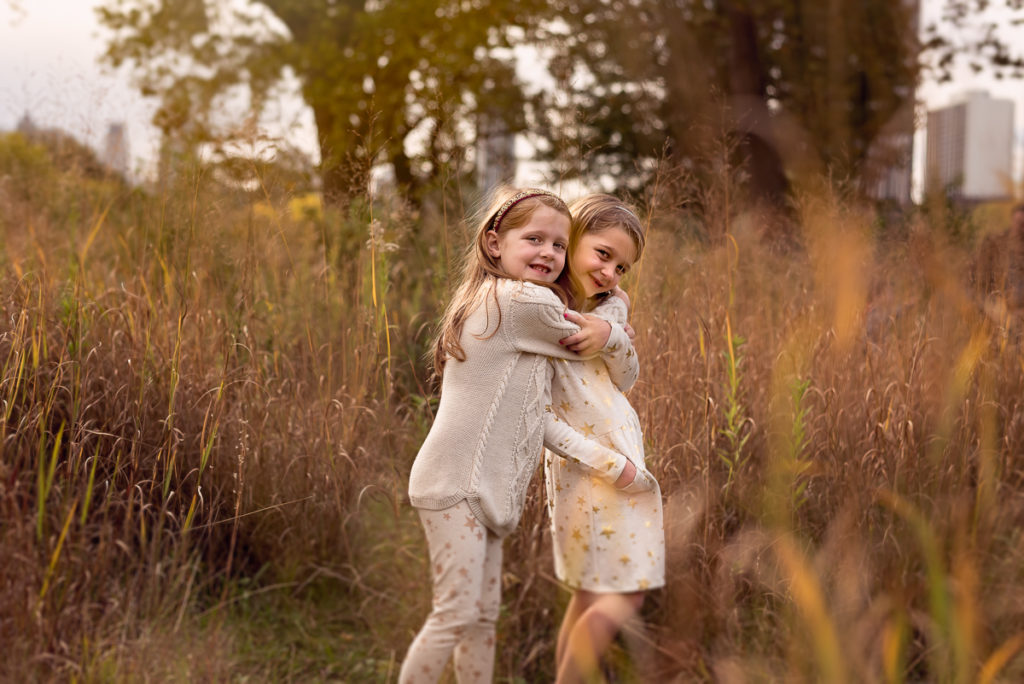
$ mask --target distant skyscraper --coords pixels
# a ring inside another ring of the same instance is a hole
[[[126,177],[129,169],[128,154],[128,142],[125,124],[120,122],[110,123],[104,141],[102,155],[102,160],[108,169]]]
[[[490,189],[503,182],[513,182],[516,171],[515,136],[509,132],[506,124],[499,117],[480,114],[478,120],[476,156],[477,181],[482,189]]]
[[[882,129],[871,145],[868,155],[865,173],[865,187],[868,194],[878,200],[889,200],[905,205],[911,201],[912,171],[915,125],[915,94],[913,88],[906,88],[901,94],[904,103]],[[911,30],[907,31],[905,40],[917,41],[917,29],[920,16],[920,0],[903,0],[902,4],[912,19]],[[917,61],[917,49],[907,52],[906,60]]]
[[[868,194],[878,200],[893,200],[902,205],[910,203],[911,197],[913,146],[914,138],[914,99],[911,93],[906,104],[899,109],[891,121],[882,131],[872,145],[868,158],[869,164],[866,177]]]
[[[969,91],[962,102],[928,112],[925,175],[925,189],[926,193],[947,192],[956,199],[969,203],[1008,198],[1011,193],[1014,134],[1014,103],[1010,100],[992,98],[986,91]]]
[[[16,127],[16,130],[26,136],[30,136],[36,132],[38,128],[32,119],[30,114],[26,111],[19,120]]]

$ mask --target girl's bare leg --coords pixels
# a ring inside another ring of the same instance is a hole
[[[579,618],[590,606],[597,595],[583,590],[578,590],[573,593],[560,626],[556,647],[556,672],[558,672],[564,659],[569,638]]]
[[[615,636],[638,611],[645,595],[641,592],[626,594],[597,594],[580,590],[574,594],[561,629],[556,654],[558,670],[557,679],[558,684],[572,684],[590,681],[597,675],[601,658],[607,650]],[[572,613],[573,603],[577,603],[577,612],[571,627],[566,624]],[[564,643],[562,631],[568,631]]]

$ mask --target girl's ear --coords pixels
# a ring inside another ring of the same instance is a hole
[[[500,258],[500,244],[497,233],[493,230],[490,230],[485,233],[486,248],[489,255],[494,258]]]

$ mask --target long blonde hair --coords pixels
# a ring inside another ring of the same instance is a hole
[[[567,252],[566,267],[558,281],[567,291],[569,296],[569,307],[580,311],[586,303],[583,285],[576,274],[571,270],[570,264],[581,239],[586,233],[600,233],[613,228],[622,228],[631,239],[635,248],[635,260],[639,261],[645,246],[645,230],[634,208],[615,197],[607,194],[595,193],[574,200],[569,206],[572,217]]]
[[[480,218],[475,238],[464,253],[460,285],[445,311],[434,346],[433,361],[434,372],[439,378],[443,373],[444,365],[449,358],[465,361],[465,353],[460,342],[466,319],[474,309],[483,288],[488,285],[490,293],[497,297],[495,287],[498,279],[511,277],[501,268],[498,260],[487,251],[487,233],[493,230],[499,235],[527,224],[535,211],[542,206],[547,206],[571,219],[570,211],[564,201],[548,191],[530,188],[520,189],[500,186],[494,193],[486,211]],[[566,297],[560,285],[531,281],[549,287],[565,302]],[[499,326],[501,312],[499,307]]]

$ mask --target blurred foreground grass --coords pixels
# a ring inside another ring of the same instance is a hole
[[[338,213],[267,183],[254,196],[223,186],[215,177],[183,173],[164,194],[136,190],[12,134],[0,139],[0,362],[0,582],[0,679],[82,680],[394,681],[401,658],[430,605],[425,547],[415,514],[404,499],[407,472],[436,406],[423,356],[448,290],[449,263],[466,239],[461,200],[439,196],[417,212],[379,198]],[[644,375],[630,396],[644,422],[649,458],[666,496],[669,584],[646,602],[646,626],[625,638],[615,665],[626,681],[1016,681],[1024,677],[1024,354],[1003,326],[980,315],[965,286],[966,246],[944,212],[919,213],[887,233],[872,212],[825,195],[800,200],[796,247],[773,251],[759,239],[759,217],[705,202],[703,215],[671,209],[672,196],[645,197],[652,207],[650,246],[630,285]],[[507,542],[497,678],[551,680],[554,634],[567,596],[553,582],[541,491],[535,487],[520,528]]]

